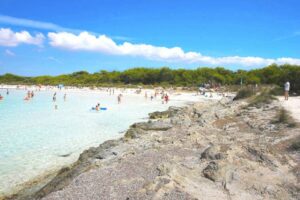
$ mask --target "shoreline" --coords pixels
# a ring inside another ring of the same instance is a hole
[[[0,197],[0,199],[13,199],[20,194],[25,194],[30,193],[39,189],[47,182],[49,182],[46,180],[51,180],[59,172],[61,168],[57,169],[59,170],[54,170],[46,171],[42,174],[40,174],[25,182],[18,185],[3,197]],[[76,88],[77,89],[71,89],[70,92],[100,92],[98,91],[92,90],[88,90]],[[194,101],[189,102],[187,100],[183,100],[181,101],[187,101],[179,107],[183,107],[188,105],[192,105],[196,102]],[[78,159],[77,158],[73,163],[62,168],[73,166],[76,163]],[[121,138],[116,140],[121,140],[123,139],[125,135],[119,137],[121,137]],[[16,89],[15,85],[10,88],[11,89]],[[18,90],[25,90],[25,88],[21,88]],[[50,91],[54,90],[55,91],[58,89],[50,89]],[[88,149],[93,148],[95,147],[88,147]],[[46,91],[48,89],[44,88],[45,92]],[[159,111],[154,111],[154,113],[157,112],[161,112]],[[215,98],[211,100],[215,101]],[[32,88],[27,88],[30,89],[34,89]],[[4,89],[6,88],[2,88],[0,89]],[[150,114],[149,112],[148,115]],[[104,143],[106,142],[105,140]]]
[[[55,178],[60,176],[70,170],[74,169],[78,165],[82,165],[81,161],[89,158],[94,154],[95,150],[100,151],[104,151],[116,146],[127,142],[129,138],[125,138],[128,131],[132,125],[125,131],[124,130],[124,135],[117,139],[106,140],[102,143],[96,147],[89,147],[82,152],[77,160],[73,162],[69,165],[64,166],[57,170],[53,170],[40,175],[22,184],[21,185],[19,190],[18,188],[15,192],[13,191],[8,195],[1,197],[0,195],[0,200],[21,199],[25,198],[25,199],[29,198],[30,200],[32,194],[38,194],[39,190],[51,183]],[[185,105],[178,106],[170,106],[167,110],[163,111],[155,111],[148,114],[148,120],[150,119],[152,114],[156,114],[169,112],[171,108],[176,108],[183,109],[187,107],[193,106],[196,102],[186,102]],[[87,169],[85,169],[75,174],[74,173],[75,177],[82,173]],[[139,121],[133,124],[146,123]],[[78,91],[81,92],[83,91]],[[216,101],[218,100],[213,100]]]
[[[245,108],[247,101],[232,102],[229,98],[206,104],[197,103],[181,108],[174,107],[162,112],[151,113],[149,122],[134,123],[127,131],[124,138],[117,141],[108,141],[96,148],[92,148],[82,153],[76,165],[71,168],[62,169],[59,175],[43,188],[28,199],[38,199],[43,198],[44,200],[81,198],[90,199],[192,199],[198,198],[213,199],[261,199],[265,198],[276,199],[295,199],[299,198],[296,171],[299,164],[295,159],[297,154],[285,150],[289,142],[293,141],[300,133],[298,128],[288,128],[286,124],[276,124],[272,123],[280,106],[279,101],[257,108]],[[290,155],[283,160],[281,156]]]
[[[172,107],[165,111],[149,113],[149,122],[139,122],[131,125],[123,137],[117,140],[108,140],[96,147],[90,148],[82,152],[78,160],[73,164],[60,170],[54,178],[37,192],[25,195],[14,196],[10,199],[62,199],[83,197],[87,199],[122,199],[126,197],[130,199],[175,199],[179,198],[192,199],[205,197],[207,199],[260,199],[264,198],[277,199],[295,199],[299,198],[297,182],[297,170],[300,166],[296,159],[299,154],[287,151],[288,144],[300,135],[299,128],[290,128],[285,124],[274,124],[273,122],[281,105],[276,101],[268,105],[264,105],[260,108],[248,107],[246,101],[234,102],[224,99],[216,102],[198,103],[183,107]]]

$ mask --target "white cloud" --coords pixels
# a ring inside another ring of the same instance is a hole
[[[39,29],[46,30],[61,32],[69,32],[79,34],[79,33],[84,31],[84,30],[68,28],[52,23],[48,22],[44,22],[40,21],[13,17],[4,15],[0,15],[0,24],[15,25],[13,26],[27,27]],[[132,40],[133,39],[128,37],[122,36],[110,36],[114,39],[120,41]]]
[[[39,33],[33,36],[29,32],[25,31],[18,32],[14,32],[10,29],[4,28],[0,28],[0,46],[8,46],[13,47],[23,43],[25,44],[29,44],[34,45],[41,46],[45,37],[44,36],[43,34]]]
[[[103,53],[107,54],[118,55],[137,56],[142,57],[153,60],[158,60],[172,62],[178,62],[193,63],[213,65],[215,66],[222,65],[226,65],[249,66],[256,67],[268,65],[273,63],[282,64],[288,63],[293,64],[300,64],[300,59],[290,58],[282,58],[272,59],[257,57],[242,57],[238,56],[220,57],[215,57],[205,56],[200,53],[194,52],[185,52],[179,47],[175,47],[171,48],[155,46],[146,44],[136,44],[125,42],[122,44],[118,44],[108,37],[104,35],[95,36],[87,32],[82,32],[77,35],[72,33],[64,32],[54,33],[52,32],[47,34],[50,41],[50,45],[54,47],[66,49],[76,51],[90,51]]]
[[[5,55],[10,56],[15,56],[15,53],[10,50],[6,49],[5,51]]]
[[[71,29],[60,26],[59,25],[47,22],[43,22],[34,20],[19,18],[12,17],[10,16],[0,15],[0,23],[5,24],[13,25],[18,26],[34,28],[47,30],[58,31],[66,31],[78,33],[82,31],[83,30]]]

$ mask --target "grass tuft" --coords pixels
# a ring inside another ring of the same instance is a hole
[[[270,94],[274,95],[275,96],[282,96],[283,94],[283,88],[282,88],[278,86],[275,86],[270,89]]]
[[[297,124],[291,116],[289,112],[283,108],[282,109],[281,108],[276,116],[276,118],[273,122],[273,123],[277,123],[286,124],[287,126],[288,127],[293,128],[297,126]]]
[[[238,100],[248,98],[254,95],[255,95],[255,91],[251,88],[246,87],[248,88],[243,88],[239,90],[233,100],[236,101],[234,100]]]
[[[270,93],[270,90],[266,89],[262,91],[252,99],[251,99],[249,104],[247,105],[250,107],[255,107],[260,108],[262,106],[266,104],[270,104],[272,101],[278,99]]]
[[[293,141],[291,145],[290,145],[288,149],[291,151],[300,151],[300,137],[299,137],[294,141]]]

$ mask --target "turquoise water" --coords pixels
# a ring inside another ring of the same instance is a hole
[[[171,105],[180,105],[184,103],[184,100],[178,101],[171,101],[168,105],[162,104],[160,100],[149,101],[144,98],[144,95],[131,94],[125,93],[121,104],[117,104],[117,90],[115,95],[110,96],[107,92],[77,91],[67,91],[67,98],[65,102],[63,96],[66,91],[57,91],[57,99],[56,103],[51,102],[54,91],[43,91],[35,92],[35,97],[29,101],[23,101],[26,90],[10,90],[10,94],[7,96],[5,90],[0,90],[0,94],[4,95],[4,100],[0,101],[0,193],[5,194],[39,175],[44,174],[52,170],[56,170],[67,164],[74,162],[83,150],[93,146],[97,146],[106,140],[121,137],[126,129],[134,122],[145,120],[149,113],[158,110],[164,110]],[[102,107],[107,107],[108,111],[102,111],[98,112],[89,110],[99,102]],[[55,104],[59,107],[56,111],[54,108]],[[71,156],[62,157],[67,154]]]

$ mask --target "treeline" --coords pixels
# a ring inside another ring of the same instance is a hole
[[[26,77],[18,76],[11,74],[7,74],[0,76],[0,83],[7,84],[27,84],[56,85],[60,84],[78,86],[96,86],[119,85],[131,84],[134,85],[157,85],[166,86],[170,85],[175,86],[198,86],[203,83],[229,85],[246,84],[274,84],[282,86],[286,80],[290,81],[292,90],[299,92],[300,90],[300,66],[287,64],[281,65],[272,64],[272,65],[259,69],[251,70],[248,71],[244,70],[232,71],[221,67],[213,68],[209,68],[205,67],[192,70],[186,69],[171,69],[166,67],[160,68],[134,68],[123,71],[111,71],[111,72],[103,70],[91,74],[85,71],[81,71],[57,76],[48,76]]]

